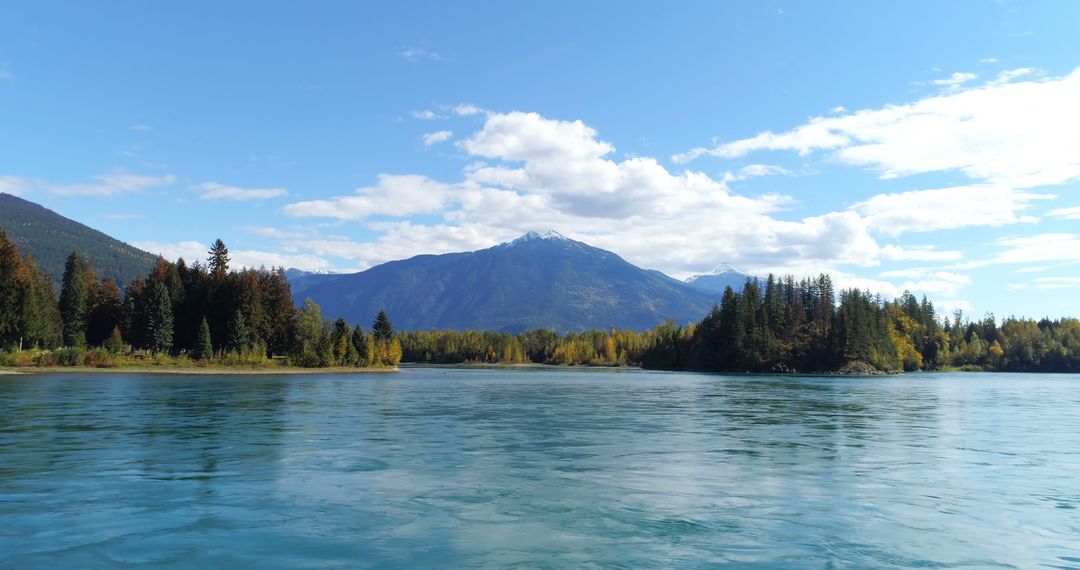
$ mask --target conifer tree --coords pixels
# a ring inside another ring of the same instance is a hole
[[[372,326],[372,333],[376,341],[390,340],[393,336],[393,327],[385,311],[380,309]]]
[[[228,273],[230,259],[228,250],[224,243],[221,239],[217,239],[212,245],[208,253],[210,256],[208,260],[210,275],[216,278],[224,277]]]
[[[86,342],[87,321],[90,308],[90,285],[87,281],[87,263],[78,253],[72,252],[67,258],[62,283],[60,301],[60,311],[63,323],[63,341],[65,345],[74,347],[85,346]]]
[[[172,306],[168,290],[163,283],[158,283],[154,289],[148,315],[148,337],[152,349],[161,352],[170,351],[173,345],[174,321]]]
[[[243,352],[250,349],[252,344],[251,339],[250,330],[243,312],[237,309],[228,323],[228,328],[227,345],[228,349],[238,352]]]
[[[203,317],[199,326],[192,355],[196,359],[201,360],[210,358],[213,354],[213,349],[210,331],[207,319]]]

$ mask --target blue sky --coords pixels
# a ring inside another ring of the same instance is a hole
[[[0,12],[0,191],[13,192],[143,248],[192,260],[217,236],[227,241],[237,262],[349,271],[410,255],[480,249],[532,230],[554,230],[616,252],[632,262],[683,278],[728,262],[752,272],[833,273],[840,283],[893,295],[906,288],[931,297],[941,308],[1033,316],[1080,314],[1080,47],[1076,32],[1079,2],[797,2],[578,3],[399,3],[379,7],[355,3],[189,2],[174,6],[133,2],[6,2]]]

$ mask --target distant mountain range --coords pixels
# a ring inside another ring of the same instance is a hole
[[[47,209],[40,205],[5,193],[0,193],[0,228],[5,231],[22,252],[31,252],[38,264],[58,285],[62,277],[66,258],[75,249],[88,258],[102,278],[111,277],[122,287],[136,278],[146,276],[154,266],[157,257]]]
[[[311,297],[328,317],[343,316],[351,322],[368,323],[381,308],[387,311],[398,329],[478,329],[514,332],[534,328],[548,328],[566,332],[597,328],[645,329],[669,319],[681,324],[700,320],[720,297],[713,291],[703,290],[660,273],[635,267],[615,254],[567,238],[555,232],[540,234],[531,232],[513,241],[475,252],[417,256],[410,259],[386,263],[356,274],[326,275],[291,271],[295,302],[299,303]]]
[[[737,269],[730,265],[725,263],[720,265],[709,274],[697,275],[691,277],[686,280],[686,283],[693,287],[706,291],[714,292],[722,294],[728,286],[737,292],[741,290],[747,279],[757,279]]]

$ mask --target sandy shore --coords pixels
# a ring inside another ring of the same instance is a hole
[[[397,372],[398,368],[367,368],[345,367],[313,368],[287,367],[260,368],[224,367],[159,367],[155,366],[133,367],[99,368],[82,366],[78,367],[0,367],[0,375],[72,373],[157,374],[212,375],[271,375],[294,374],[360,374]]]

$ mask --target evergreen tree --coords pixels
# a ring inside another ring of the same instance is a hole
[[[86,345],[86,336],[90,306],[90,285],[87,281],[87,272],[88,264],[78,253],[72,252],[66,261],[61,290],[60,303],[60,311],[63,323],[63,341],[66,346],[78,347]]]
[[[119,326],[114,326],[113,330],[109,337],[104,342],[104,348],[112,354],[118,354],[123,351],[124,344],[121,332]]]
[[[154,350],[160,352],[169,352],[173,346],[174,320],[172,306],[168,290],[164,284],[160,283],[155,286],[148,316],[148,332],[147,336],[150,341],[150,347]]]
[[[390,340],[393,336],[393,327],[387,315],[384,310],[380,310],[372,326],[372,333],[376,341]]]
[[[351,331],[345,319],[339,317],[333,325],[332,334],[333,358],[336,365],[341,366],[347,364],[348,348],[351,343]]]
[[[21,348],[25,331],[22,325],[27,312],[24,308],[26,303],[26,270],[18,249],[2,230],[0,230],[0,349],[7,348]]]
[[[250,330],[243,312],[239,309],[234,312],[228,324],[227,348],[232,351],[243,352],[250,349],[252,344]]]
[[[210,256],[208,259],[209,271],[211,276],[217,278],[224,277],[228,272],[230,259],[228,250],[224,243],[221,239],[217,239],[212,245],[208,253]]]
[[[211,335],[208,323],[205,317],[201,319],[192,355],[194,359],[202,360],[207,359],[213,356],[213,348],[211,339]]]

